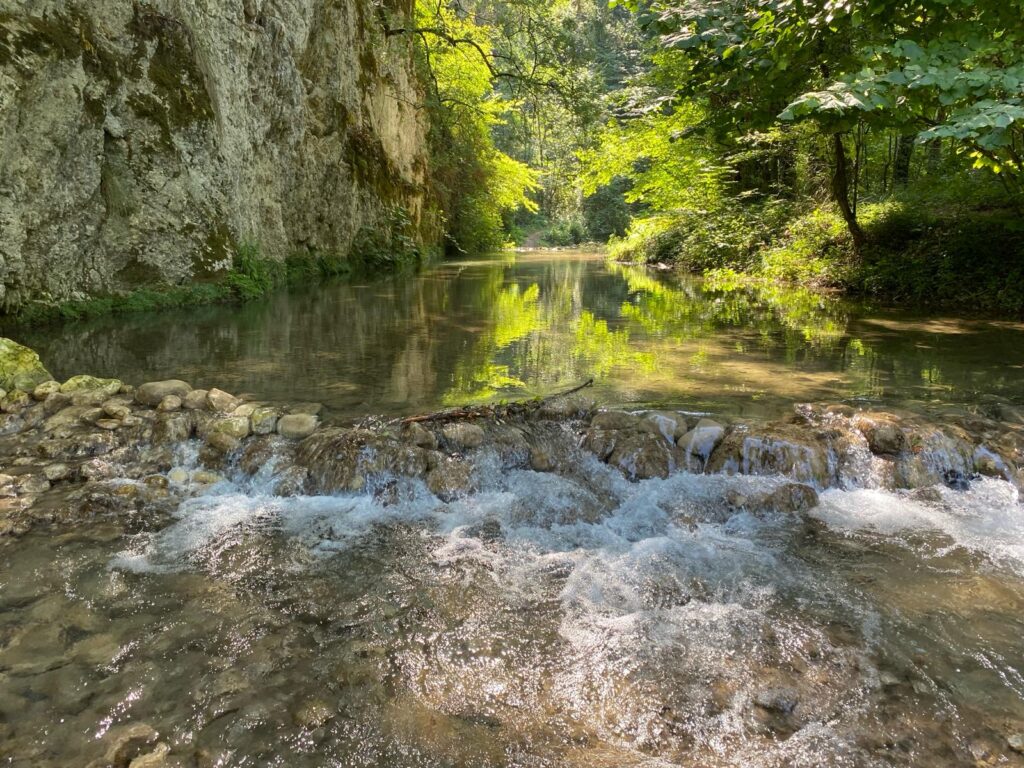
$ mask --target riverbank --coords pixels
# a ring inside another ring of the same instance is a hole
[[[635,223],[629,236],[609,245],[610,258],[638,263],[658,263],[719,279],[728,278],[805,287],[813,290],[876,300],[887,304],[926,309],[950,309],[1015,317],[1024,316],[1024,233],[1018,208],[1001,205],[926,206],[911,199],[861,205],[860,216],[867,242],[858,252],[843,219],[829,205],[810,209],[782,203],[730,207],[708,214],[657,217]]]

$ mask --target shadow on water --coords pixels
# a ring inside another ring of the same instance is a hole
[[[901,312],[872,310],[797,288],[758,286],[655,273],[644,268],[606,263],[599,254],[527,252],[445,263],[422,273],[283,292],[261,302],[107,318],[71,326],[24,332],[21,340],[37,349],[58,378],[86,371],[136,382],[171,377],[274,399],[319,400],[342,415],[420,411],[448,405],[542,394],[593,376],[598,380],[597,397],[608,403],[678,405],[743,414],[771,413],[796,400],[857,399],[888,401],[971,400],[983,393],[1019,398],[1024,394],[1024,325],[945,318],[918,319]]]

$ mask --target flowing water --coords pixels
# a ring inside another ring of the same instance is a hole
[[[482,480],[477,492],[445,504],[417,482],[394,500],[363,493],[281,498],[265,477],[236,474],[174,507],[39,529],[0,545],[0,760],[22,766],[125,765],[138,753],[137,766],[912,766],[1023,765],[1024,733],[1024,508],[1017,488],[1001,479],[976,479],[967,490],[883,491],[865,482],[822,491],[819,505],[804,515],[737,512],[721,504],[726,493],[772,490],[779,478],[681,474],[636,482],[581,452],[570,471],[547,473],[505,468],[485,451],[476,460]],[[602,263],[596,256],[547,253],[443,265],[417,276],[289,294],[242,308],[124,318],[23,336],[60,377],[85,371],[137,381],[174,376],[273,398],[324,401],[339,419],[550,391],[594,375],[602,403],[676,407],[733,417],[781,413],[803,399],[899,405],[933,415],[990,408],[1011,411],[1024,400],[1024,326],[950,318],[926,319],[844,305],[802,293],[713,286]],[[179,462],[194,463],[194,451],[183,445]]]

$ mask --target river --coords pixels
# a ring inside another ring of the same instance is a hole
[[[774,488],[778,478],[678,473],[635,483],[591,456],[564,473],[507,467],[481,454],[476,492],[445,503],[417,484],[396,502],[365,492],[279,498],[262,479],[234,475],[166,510],[37,529],[0,547],[0,759],[15,766],[113,765],[154,766],[646,766],[912,766],[1023,765],[1024,735],[1024,509],[1018,489],[1006,480],[974,477],[968,486],[893,492],[864,481],[821,490],[819,505],[803,514],[757,514],[723,508],[725,494]],[[173,377],[275,400],[323,402],[338,422],[548,393],[594,377],[593,395],[605,407],[681,409],[727,420],[777,418],[802,401],[904,409],[941,422],[948,414],[1017,408],[1024,402],[1024,325],[862,307],[800,291],[720,285],[604,262],[598,254],[531,252],[444,263],[417,274],[293,291],[250,305],[114,318],[21,334],[60,379],[82,371],[136,382]],[[188,467],[196,453],[185,444],[176,459]]]

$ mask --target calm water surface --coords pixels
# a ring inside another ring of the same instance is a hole
[[[952,317],[917,318],[894,311],[871,311],[795,289],[748,289],[606,263],[598,253],[504,253],[485,259],[447,262],[415,275],[287,293],[251,305],[123,316],[85,324],[20,333],[18,338],[37,349],[59,379],[85,371],[135,382],[172,377],[271,399],[320,401],[341,415],[410,413],[483,400],[549,393],[594,376],[602,403],[644,405],[681,405],[742,414],[772,413],[796,401],[860,398],[884,401],[973,400],[985,394],[1024,398],[1024,324],[965,320]]]

